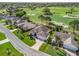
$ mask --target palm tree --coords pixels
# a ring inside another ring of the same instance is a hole
[[[25,15],[24,14],[21,18],[24,20],[28,20],[26,21],[31,22],[29,16]]]
[[[47,7],[46,6],[43,10],[43,14],[39,16],[39,17],[41,21],[41,23],[45,23],[43,24],[48,25],[51,20],[51,17],[49,17],[53,14],[49,11],[51,10]]]
[[[41,23],[45,24],[43,25],[48,25],[51,20],[51,18],[47,16],[41,15],[39,17],[41,21]]]
[[[77,20],[73,20],[73,21],[69,23],[70,27],[71,27],[73,28],[73,32],[74,34],[74,30],[79,30],[79,21]]]
[[[62,31],[63,29],[63,27],[61,26],[55,25],[55,30],[58,31]]]
[[[47,7],[46,6],[43,10],[44,15],[47,16],[51,16],[53,14],[49,11],[51,10]]]
[[[7,48],[6,51],[7,55],[10,55],[12,52],[10,48]]]
[[[72,8],[70,10],[72,14],[74,12],[74,8]]]
[[[56,38],[56,46],[59,46],[60,41],[60,36],[58,37],[57,35]]]
[[[16,11],[16,16],[19,17],[21,17],[27,13],[24,11],[18,11],[17,13]]]
[[[43,10],[43,12],[50,12],[50,9],[47,7],[46,6]]]
[[[74,8],[70,8],[70,10],[65,12],[67,13],[65,14],[73,14],[73,12],[75,12]]]

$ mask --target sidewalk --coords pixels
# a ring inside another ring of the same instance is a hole
[[[5,39],[0,41],[0,45],[5,43],[10,41],[7,39]]]

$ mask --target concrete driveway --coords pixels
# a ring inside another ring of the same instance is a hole
[[[36,44],[34,44],[31,48],[36,50],[40,50],[39,49],[44,42],[38,39],[36,39]]]

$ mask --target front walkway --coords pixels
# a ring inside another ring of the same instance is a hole
[[[12,32],[18,30],[16,29],[12,29],[14,30],[9,30]]]
[[[36,50],[40,50],[39,49],[44,42],[38,39],[36,39],[36,44],[34,44],[31,48]]]
[[[5,43],[10,41],[7,39],[5,39],[0,41],[0,45]]]

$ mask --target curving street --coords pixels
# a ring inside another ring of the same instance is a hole
[[[17,35],[15,35],[8,29],[2,24],[0,22],[0,30],[3,31],[9,40],[10,42],[14,47],[16,49],[20,52],[24,54],[26,57],[26,55],[33,56],[49,56],[49,55],[40,51],[37,51],[31,48],[23,42],[17,37],[15,36]]]

